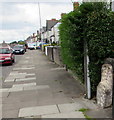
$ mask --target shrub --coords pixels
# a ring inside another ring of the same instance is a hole
[[[89,69],[90,73],[89,73],[91,81],[92,87],[92,91],[95,95],[96,89],[96,87],[100,81],[101,77],[101,66],[103,63],[105,58],[112,57],[114,57],[114,51],[113,53],[114,47],[114,13],[110,11],[109,10],[107,7],[108,5],[104,3],[83,3],[78,9],[67,14],[62,17],[60,28],[59,26],[60,31],[61,51],[63,63],[67,65],[69,69],[73,70],[78,74],[79,78],[83,81],[84,77],[83,78],[84,70],[83,72],[84,64],[84,41],[86,41],[88,46],[88,53],[90,60]]]

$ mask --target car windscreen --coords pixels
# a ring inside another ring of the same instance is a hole
[[[14,48],[22,48],[23,49],[25,47],[21,46],[14,46]]]
[[[9,48],[0,48],[0,54],[10,54],[11,52]]]

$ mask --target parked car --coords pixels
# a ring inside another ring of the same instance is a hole
[[[36,43],[28,43],[28,49],[32,50],[36,49]]]
[[[24,54],[25,52],[26,51],[24,46],[22,45],[17,45],[13,47],[13,53],[16,54]]]
[[[0,47],[0,64],[13,64],[15,61],[15,55],[13,54],[13,50],[9,47]]]

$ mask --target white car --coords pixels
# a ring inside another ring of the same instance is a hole
[[[36,49],[36,47],[35,43],[28,43],[28,49],[32,50],[35,49]]]

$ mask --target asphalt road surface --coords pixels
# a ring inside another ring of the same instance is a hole
[[[3,82],[10,73],[16,64],[19,62],[23,55],[15,55],[15,63],[12,65],[6,65],[0,66],[1,71],[0,75],[1,74],[3,80]]]

